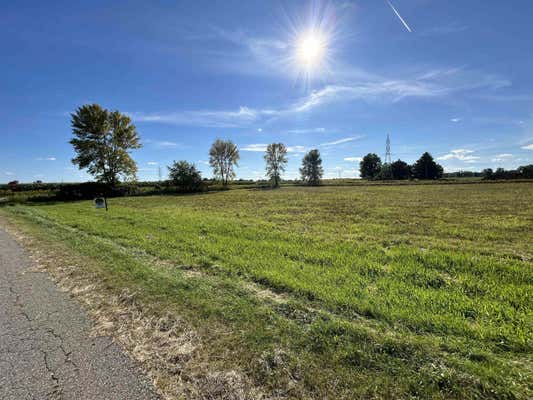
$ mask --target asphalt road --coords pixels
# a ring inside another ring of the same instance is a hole
[[[32,271],[28,255],[0,226],[0,400],[43,399],[104,399],[108,400],[123,399],[158,399],[151,384],[129,357],[107,337],[89,337],[91,323],[79,305],[65,293],[59,291],[45,273]]]

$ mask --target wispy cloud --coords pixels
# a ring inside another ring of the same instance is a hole
[[[287,151],[291,153],[303,153],[307,150],[305,146],[297,145],[295,146],[287,146]]]
[[[437,160],[451,160],[455,159],[468,163],[478,162],[476,161],[480,159],[480,157],[471,155],[473,152],[472,150],[462,149],[455,149],[450,151],[450,153],[449,153],[437,158]]]
[[[412,30],[396,9],[389,0],[387,2],[396,15],[399,19],[408,32],[412,32]]]
[[[503,153],[495,156],[491,161],[494,162],[503,162],[507,161],[512,158],[513,158],[513,154],[507,153]]]
[[[451,118],[450,121],[456,123],[460,122],[461,120],[461,118]]]
[[[249,144],[239,148],[239,150],[243,151],[254,152],[265,152],[267,148],[268,145],[266,144]]]
[[[277,112],[270,110],[256,110],[243,106],[236,110],[209,110],[187,111],[164,113],[130,113],[131,117],[136,121],[141,122],[154,122],[178,125],[203,126],[208,127],[234,127],[254,122],[261,116],[273,115]]]
[[[481,89],[493,90],[502,88],[510,85],[510,81],[497,75],[483,74],[473,71],[466,71],[461,68],[449,68],[432,70],[408,79],[390,79],[374,76],[361,77],[357,82],[346,84],[329,84],[302,97],[284,106],[267,108],[263,107],[257,108],[246,106],[242,106],[234,110],[190,110],[171,112],[157,112],[153,113],[135,112],[129,114],[137,122],[149,122],[188,126],[228,128],[235,127],[248,127],[259,122],[276,118],[291,117],[296,114],[309,112],[318,107],[334,103],[356,101],[393,103],[410,98],[437,98],[464,91],[475,91]],[[293,129],[291,133],[311,133],[304,129]],[[324,128],[315,128],[317,133]]]
[[[154,141],[155,146],[161,148],[173,148],[178,146],[178,143],[177,143],[170,141],[156,141],[155,143]]]
[[[155,166],[160,164],[157,162],[151,161],[146,163],[148,164],[147,165]]]
[[[52,157],[40,157],[36,158],[36,160],[41,161],[56,161],[56,157],[50,156]]]
[[[267,148],[268,144],[250,144],[242,146],[238,149],[242,151],[255,152],[265,152]],[[294,146],[287,146],[287,152],[292,153],[302,153],[306,151],[306,146],[296,145]]]
[[[351,162],[360,162],[362,161],[362,157],[346,157],[345,156],[344,161]]]
[[[144,143],[149,144],[154,147],[158,149],[173,148],[175,148],[181,146],[180,143],[177,143],[172,141],[162,140],[158,140],[146,139],[145,138]]]
[[[526,145],[521,147],[522,149],[527,150],[533,150],[533,142],[532,144]]]
[[[354,136],[352,137],[348,137],[340,139],[333,141],[320,144],[320,146],[333,146],[353,141],[358,140],[364,137],[365,136]]]
[[[326,129],[321,127],[317,127],[319,128],[313,128],[295,129],[287,130],[286,132],[290,134],[296,134],[315,133],[322,133],[326,132]]]

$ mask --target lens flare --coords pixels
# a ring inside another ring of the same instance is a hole
[[[331,75],[336,51],[335,47],[339,36],[339,20],[335,3],[327,0],[316,0],[310,2],[307,10],[297,10],[298,17],[292,18],[287,15],[289,39],[287,49],[287,70],[292,72],[298,83],[303,83],[304,88],[309,89],[313,86],[314,81],[327,81]]]
[[[298,39],[296,47],[296,58],[303,68],[307,70],[311,70],[320,66],[324,59],[327,48],[327,43],[324,39],[323,35],[319,33],[311,31],[304,34]]]

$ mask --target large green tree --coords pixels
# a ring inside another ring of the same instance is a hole
[[[401,160],[393,161],[390,165],[392,178],[396,180],[404,180],[409,178],[411,174],[411,169],[409,165],[405,162]]]
[[[414,178],[421,179],[438,179],[442,178],[443,174],[443,167],[435,162],[433,158],[429,152],[425,152],[415,163],[412,167],[412,173]]]
[[[79,107],[71,116],[71,125],[74,138],[70,140],[77,155],[71,161],[81,169],[85,169],[99,181],[114,187],[120,179],[129,180],[135,179],[137,170],[136,162],[130,157],[129,150],[141,148],[139,135],[129,117],[117,111],[109,111],[96,104],[90,104]]]
[[[313,149],[308,152],[304,157],[302,161],[302,167],[300,168],[300,172],[302,180],[309,185],[319,185],[323,174],[322,161],[319,150]]]
[[[361,178],[366,179],[374,179],[379,176],[381,169],[382,165],[380,157],[374,153],[370,153],[365,155],[360,163],[360,174]]]
[[[224,186],[228,185],[229,181],[235,177],[234,166],[237,165],[240,158],[239,152],[237,146],[232,141],[217,139],[212,145],[209,152],[209,162],[213,170],[215,177],[219,178]]]
[[[264,158],[266,162],[266,174],[268,175],[272,182],[273,187],[279,187],[280,182],[281,178],[281,173],[285,171],[285,166],[288,162],[287,155],[287,149],[284,144],[280,143],[273,143],[268,145],[265,153]]]
[[[190,192],[194,192],[200,190],[202,185],[202,179],[200,171],[198,171],[195,165],[184,160],[179,161],[174,161],[172,165],[167,167],[169,171],[169,178],[173,185],[177,186],[180,190]]]

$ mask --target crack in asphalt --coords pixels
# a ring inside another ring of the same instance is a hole
[[[46,273],[31,270],[32,263],[27,253],[0,227],[0,400],[33,399],[59,400],[64,399],[159,399],[154,388],[135,363],[108,337],[90,337],[91,324],[81,308],[72,298],[58,289]]]

